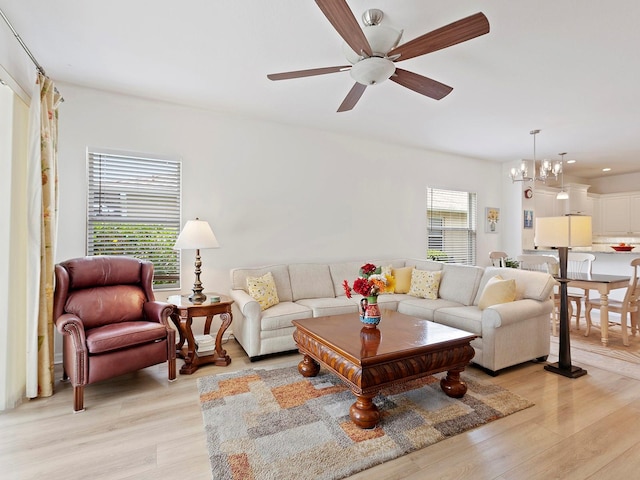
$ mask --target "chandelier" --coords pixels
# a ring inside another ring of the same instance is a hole
[[[562,171],[562,161],[556,161],[552,162],[546,159],[540,161],[539,166],[536,157],[536,135],[541,132],[538,128],[529,132],[533,137],[533,165],[531,166],[529,160],[522,160],[520,166],[512,168],[510,172],[510,176],[513,183],[518,182],[530,182],[539,181],[545,183],[552,176],[557,180],[558,176]]]

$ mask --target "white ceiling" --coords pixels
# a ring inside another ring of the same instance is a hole
[[[403,42],[479,11],[488,17],[491,33],[443,50],[399,63],[399,67],[433,78],[455,88],[451,94],[438,102],[388,81],[367,89],[353,112],[335,113],[353,83],[348,72],[275,82],[266,79],[268,73],[347,64],[341,52],[342,40],[312,0],[114,0],[99,2],[80,0],[0,0],[0,6],[49,76],[56,81],[236,113],[291,124],[303,125],[500,162],[533,157],[532,129],[542,129],[537,138],[537,157],[557,158],[560,151],[578,163],[566,167],[565,173],[588,178],[602,176],[601,167],[612,167],[611,175],[640,170],[640,54],[640,3],[636,0],[536,0],[527,2],[511,0],[347,0],[358,21],[367,8],[379,8],[386,14],[383,23],[404,29]]]

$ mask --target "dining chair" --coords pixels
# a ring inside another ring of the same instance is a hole
[[[632,334],[635,336],[638,329],[638,316],[640,292],[640,283],[638,277],[638,266],[640,266],[640,258],[635,258],[630,262],[633,272],[623,300],[608,299],[608,309],[610,313],[612,312],[620,314],[620,320],[623,345],[628,346],[629,343],[627,327],[630,326]],[[592,324],[591,319],[591,308],[600,308],[601,304],[600,298],[592,298],[587,297],[585,301],[585,311],[586,327],[585,336],[589,335]]]
[[[489,253],[489,257],[491,265],[497,267],[505,267],[506,265],[506,260],[508,256],[506,252],[498,251],[492,251]]]
[[[579,252],[568,252],[567,263],[567,272],[569,277],[573,274],[592,274],[592,263],[596,260],[595,254]],[[581,308],[583,301],[585,301],[589,294],[589,290],[568,286],[568,297],[569,303],[573,302],[575,305],[575,313],[576,329],[579,330],[580,326]]]
[[[524,270],[539,271],[555,275],[557,275],[559,270],[559,260],[553,255],[522,254],[515,257],[519,264],[519,268]],[[560,299],[559,284],[554,289],[551,296],[554,302],[554,307],[552,311],[552,334],[555,336],[559,335],[557,330],[559,321]],[[568,304],[569,314],[569,318],[571,318],[572,312],[571,303]]]

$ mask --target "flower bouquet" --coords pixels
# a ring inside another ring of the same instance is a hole
[[[381,274],[382,268],[368,262],[359,269],[359,275],[353,283],[353,287],[350,286],[347,280],[344,280],[343,285],[347,298],[352,298],[352,291],[365,297],[377,297],[380,293],[393,292],[393,276]]]
[[[359,275],[353,283],[353,287],[350,286],[347,280],[344,280],[343,285],[347,298],[352,298],[352,291],[365,297],[360,300],[360,320],[368,327],[375,327],[380,321],[381,316],[379,308],[377,304],[377,298],[380,293],[391,292],[395,289],[393,276],[382,274],[382,269],[368,262],[359,269]]]

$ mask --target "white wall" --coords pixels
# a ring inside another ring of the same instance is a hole
[[[97,91],[61,83],[58,88],[66,99],[60,110],[59,173],[60,199],[57,261],[85,255],[86,147],[90,146],[160,154],[177,154],[183,159],[183,221],[197,217],[209,221],[221,245],[220,249],[202,251],[203,267],[202,280],[206,290],[229,291],[229,268],[283,262],[318,261],[406,256],[424,257],[426,252],[426,186],[477,191],[479,219],[478,264],[487,264],[488,251],[500,248],[500,235],[485,234],[482,221],[485,206],[501,206],[501,165],[488,162],[399,146],[368,138],[359,139],[339,134],[283,125]],[[185,252],[182,261],[182,292],[188,292],[193,282],[193,252]]]

